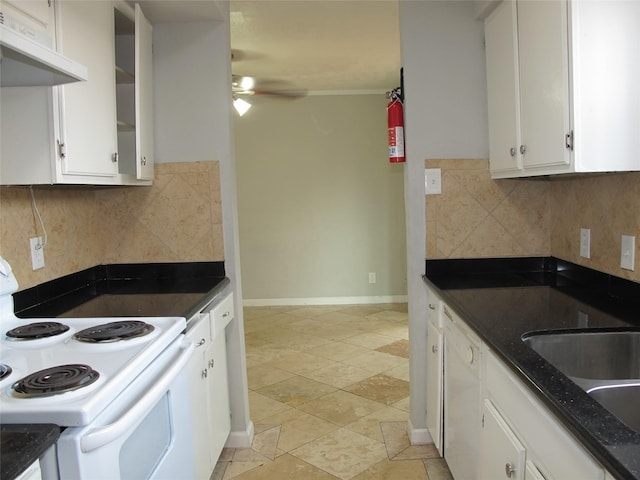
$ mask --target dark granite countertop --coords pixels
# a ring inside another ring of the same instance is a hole
[[[44,454],[46,450],[56,442],[60,434],[60,429],[57,425],[47,424],[36,424],[26,425],[17,424],[13,425],[0,425],[0,479],[5,480],[13,480]]]
[[[100,265],[14,293],[14,309],[17,316],[23,318],[42,318],[65,317],[83,318],[106,317],[182,316],[187,319],[216,301],[219,295],[225,292],[230,281],[225,277],[224,262],[190,262],[186,263],[165,263]],[[34,462],[59,436],[59,427],[55,425],[5,425],[1,426],[2,457],[0,461],[2,480],[14,478]]]
[[[640,329],[640,285],[553,258],[528,258],[524,259],[432,260],[426,262],[425,282],[436,289],[443,299],[513,371],[614,477],[621,479],[640,479],[640,434],[628,427],[606,410],[582,389],[522,342],[521,337],[528,332],[564,329]]]

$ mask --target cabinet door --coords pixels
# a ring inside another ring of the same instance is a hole
[[[518,171],[521,167],[521,155],[519,151],[520,141],[520,114],[518,77],[517,32],[516,5],[515,0],[506,0],[500,4],[485,22],[485,36],[489,129],[490,167],[492,174]]]
[[[568,22],[567,4],[566,0],[519,0],[517,4],[517,15],[522,144],[526,151],[522,159],[524,169],[533,169],[553,165],[568,165],[571,159],[570,150],[565,147],[565,135],[570,131],[569,112]]]
[[[485,399],[483,407],[483,417],[481,439],[481,448],[479,466],[479,480],[494,480],[502,478],[509,478],[513,480],[525,480],[525,462],[526,452],[524,447],[492,404],[490,400]]]
[[[427,365],[427,405],[426,415],[427,427],[436,447],[441,456],[443,453],[442,445],[443,395],[443,337],[441,332],[432,322],[428,322],[428,328],[427,351],[428,356]]]
[[[18,31],[34,41],[51,47],[55,46],[54,41],[55,29],[54,10],[52,4],[49,0],[33,0],[29,1],[9,0],[2,0],[0,3],[0,9],[4,16],[4,20],[3,24]]]
[[[228,387],[226,340],[225,332],[221,331],[215,338],[207,355],[208,381],[208,408],[210,431],[209,447],[210,471],[213,471],[230,432],[230,409]]]
[[[193,329],[187,332],[187,337],[196,344],[196,349],[188,367],[193,436],[193,443],[195,462],[196,480],[208,480],[211,473],[209,446],[209,437],[210,433],[209,424],[209,387],[207,363],[208,355],[208,348],[210,348],[210,323],[207,314],[201,318]]]
[[[89,73],[89,81],[59,87],[60,135],[58,142],[65,146],[60,155],[59,183],[75,183],[73,176],[104,177],[100,180],[96,179],[95,183],[112,183],[117,171],[116,155],[117,151],[115,81],[113,71],[114,59],[113,36],[114,38],[113,5],[108,1],[79,2],[75,1],[63,1],[56,4],[59,11],[57,26],[60,52],[87,66]]]
[[[526,463],[525,476],[525,480],[546,480],[545,478],[535,465],[532,462],[528,461]]]
[[[145,17],[139,5],[136,3],[135,14],[135,55],[136,59],[135,70],[136,126],[136,178],[143,180],[153,180],[154,174],[154,147],[153,124],[153,94],[152,71],[152,26]]]

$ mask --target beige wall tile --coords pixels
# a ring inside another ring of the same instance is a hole
[[[125,262],[197,261],[224,261],[219,170],[218,162],[198,162],[192,163],[157,164],[153,187],[52,187],[34,188],[34,194],[48,234],[48,241],[45,251],[45,268],[35,271],[31,269],[29,237],[44,235],[32,207],[29,190],[25,187],[0,187],[0,255],[11,264],[22,289],[99,264]]]

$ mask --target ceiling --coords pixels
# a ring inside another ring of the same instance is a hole
[[[400,85],[400,49],[398,0],[231,0],[231,43],[233,55],[232,71],[234,75],[251,76],[257,79],[257,89],[298,92],[371,90],[386,91]]]

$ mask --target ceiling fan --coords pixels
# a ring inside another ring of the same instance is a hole
[[[263,88],[255,88],[258,83],[254,77],[237,75],[232,75],[232,95],[234,107],[240,116],[244,115],[252,105],[242,97],[253,96],[268,96],[282,98],[293,99],[305,96],[307,92],[301,91],[292,91]],[[267,84],[274,84],[279,82],[261,82]]]

